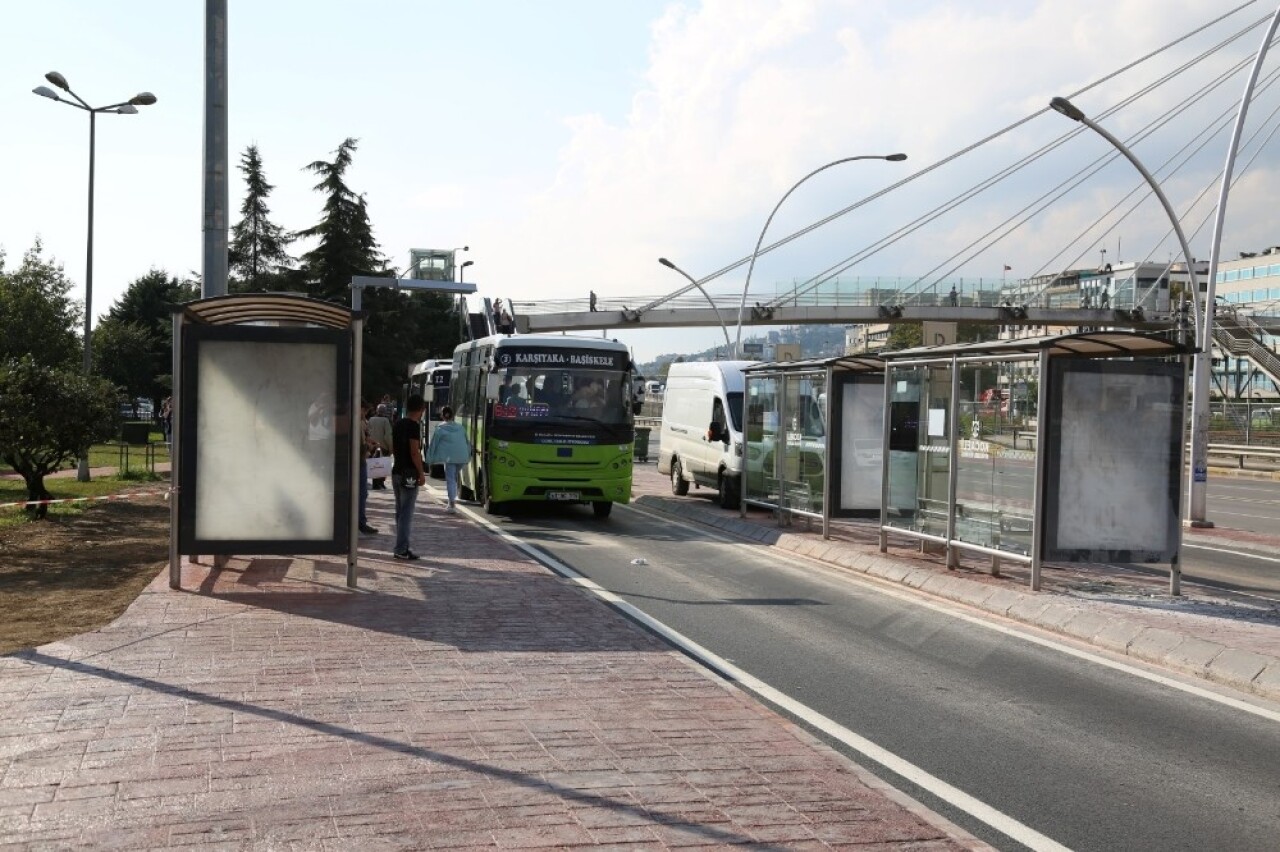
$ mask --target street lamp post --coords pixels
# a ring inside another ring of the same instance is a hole
[[[459,282],[461,283],[465,281],[465,269],[470,266],[474,264],[474,261],[468,260],[463,263],[459,268]]]
[[[1191,252],[1181,225],[1168,200],[1151,174],[1122,142],[1092,120],[1065,98],[1054,97],[1049,104],[1057,112],[1090,128],[1104,138],[1133,164],[1150,186],[1163,207],[1171,223],[1183,253],[1191,286],[1191,295],[1197,339],[1193,359],[1191,462],[1192,473],[1188,494],[1189,511],[1196,506],[1204,506],[1207,487],[1207,455],[1209,382],[1211,329],[1201,321],[1200,290]],[[1213,523],[1191,514],[1190,525],[1197,527],[1212,527]]]
[[[782,197],[773,209],[763,227],[751,258],[738,310],[737,321],[736,340],[733,357],[740,357],[743,315],[752,274],[766,233],[775,215],[784,202],[798,187],[817,174],[831,167],[851,161],[875,159],[896,162],[905,161],[908,157],[903,152],[887,155],[861,155],[842,158],[828,163],[810,172],[794,184]]]
[[[712,308],[721,326],[726,342],[726,356],[730,358],[734,357],[734,350],[730,341],[727,328],[717,306],[698,281],[664,256],[657,261],[662,265],[676,271],[692,283],[704,296]]]
[[[100,113],[122,114],[126,115],[138,113],[136,107],[154,104],[158,99],[149,92],[141,92],[126,101],[95,108],[91,106],[70,88],[66,78],[55,70],[45,74],[46,80],[69,95],[74,101],[62,97],[46,86],[39,86],[32,90],[35,94],[88,112],[90,118],[88,192],[87,256],[86,262],[83,355],[83,371],[88,376],[92,371],[91,333],[93,269],[94,183],[95,171],[96,115]],[[79,460],[78,480],[84,482],[90,478],[87,454]]]

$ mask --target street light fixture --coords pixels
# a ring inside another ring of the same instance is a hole
[[[726,356],[733,358],[734,351],[724,321],[717,307],[700,283],[687,273],[665,257],[660,257],[658,263],[679,273],[692,283],[703,295],[711,306],[721,326],[726,342]]]
[[[887,155],[861,155],[842,158],[828,163],[810,172],[794,184],[782,197],[772,210],[761,232],[751,258],[738,310],[737,320],[736,341],[734,348],[734,357],[740,357],[743,314],[753,271],[765,235],[777,211],[785,201],[796,189],[810,178],[831,167],[851,161],[875,159],[896,162],[906,161],[907,156],[904,152]]]
[[[96,115],[100,113],[130,115],[138,113],[136,106],[146,106],[156,103],[157,97],[149,92],[140,92],[128,100],[101,107],[92,107],[71,89],[65,77],[57,71],[51,71],[44,75],[47,81],[71,96],[74,100],[66,99],[44,85],[31,90],[35,94],[88,112],[90,121],[87,248],[85,287],[83,369],[87,376],[92,370],[91,335],[93,267],[94,182],[95,168]],[[79,459],[78,481],[88,481],[90,477],[87,457]]]
[[[465,281],[465,269],[470,266],[474,265],[474,261],[469,260],[461,264],[459,268],[459,282],[461,283]]]
[[[1211,329],[1201,323],[1200,289],[1190,249],[1181,225],[1168,200],[1152,175],[1123,143],[1088,117],[1077,107],[1065,98],[1055,96],[1050,103],[1051,108],[1069,118],[1085,125],[1104,138],[1133,164],[1150,186],[1166,212],[1182,249],[1192,290],[1191,299],[1193,305],[1196,347],[1193,359],[1191,461],[1192,474],[1188,492],[1190,523],[1192,527],[1213,527],[1212,522],[1207,521],[1203,516],[1196,518],[1195,506],[1204,507],[1207,488],[1207,457],[1210,337]]]

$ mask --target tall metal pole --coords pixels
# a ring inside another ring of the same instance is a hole
[[[83,370],[86,376],[92,375],[91,329],[92,315],[93,261],[94,207],[96,126],[96,111],[89,109],[90,130],[88,194],[87,247],[85,287],[83,357]],[[78,482],[86,482],[90,480],[89,460],[87,452],[79,459],[77,475]]]
[[[1211,350],[1215,310],[1216,280],[1226,208],[1236,158],[1246,116],[1262,63],[1280,22],[1279,6],[1259,48],[1245,86],[1230,140],[1223,172],[1212,235],[1202,328],[1198,330],[1207,357]],[[1209,376],[1198,357],[1193,378],[1193,426],[1191,448],[1192,474],[1188,499],[1188,520],[1192,527],[1212,527],[1213,523],[1207,520],[1207,483]]]
[[[812,171],[799,180],[785,193],[772,210],[761,232],[751,257],[737,315],[737,324],[736,339],[731,357],[736,359],[740,356],[743,314],[752,274],[767,230],[778,210],[790,195],[801,185],[814,176],[827,169],[840,164],[857,160],[878,159],[893,161],[902,161],[907,159],[906,154],[892,154],[890,155],[862,155],[843,158],[828,163]]]
[[[228,65],[227,42],[227,0],[206,0],[205,43],[205,92],[203,208],[203,256],[201,297],[221,296],[227,294],[228,263],[229,197],[228,190],[227,73]]]

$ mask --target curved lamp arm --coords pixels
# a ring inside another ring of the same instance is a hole
[[[777,211],[793,192],[810,178],[827,169],[840,164],[857,160],[877,159],[897,162],[907,160],[907,155],[900,153],[888,155],[861,155],[842,158],[828,163],[810,172],[794,184],[782,197],[772,210],[761,232],[751,258],[738,310],[737,321],[736,342],[733,348],[733,357],[738,358],[741,342],[743,313],[753,271],[765,235]]]

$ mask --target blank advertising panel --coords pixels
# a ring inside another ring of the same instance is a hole
[[[1049,411],[1046,466],[1045,559],[1060,561],[1170,561],[1177,551],[1182,454],[1184,375],[1181,363],[1157,361],[1055,359],[1050,362]]]
[[[877,376],[872,379],[842,383],[839,442],[841,452],[834,457],[840,459],[838,510],[880,511],[882,499],[884,428],[884,392],[883,377]]]
[[[244,327],[194,328],[193,340],[184,346],[182,460],[183,545],[192,553],[345,553],[348,540],[350,419],[347,406],[349,337],[344,333],[316,329]]]

